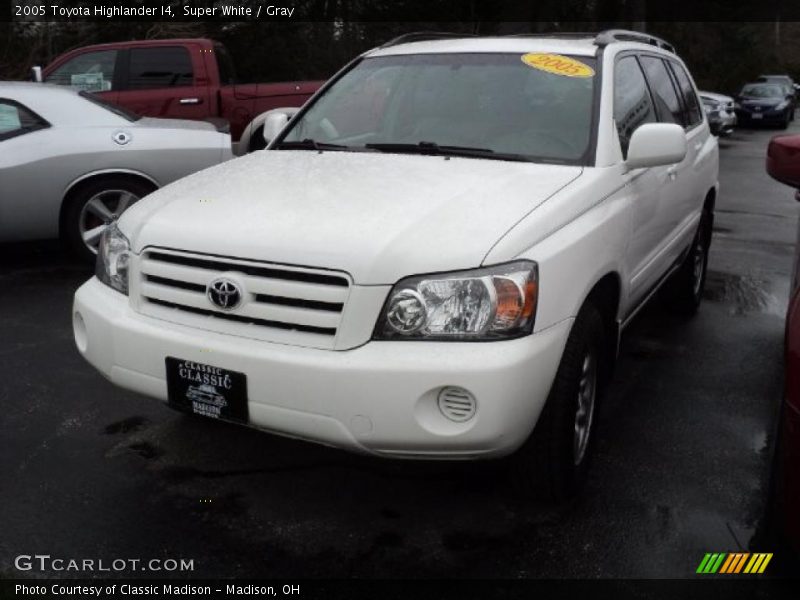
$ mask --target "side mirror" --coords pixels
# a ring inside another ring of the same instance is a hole
[[[39,82],[39,83],[43,82],[43,75],[41,66],[35,66],[31,68],[31,80],[35,82]]]
[[[641,126],[635,130],[630,140],[626,162],[628,169],[634,169],[668,165],[681,162],[685,158],[687,151],[687,144],[685,132],[681,126],[676,124],[656,123],[649,123]]]
[[[289,121],[292,116],[287,112],[285,112],[276,110],[267,116],[264,122],[263,131],[263,138],[268,146],[280,133]]]

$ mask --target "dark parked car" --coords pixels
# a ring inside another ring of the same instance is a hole
[[[791,298],[787,315],[785,345],[785,399],[782,407],[774,476],[777,525],[789,542],[800,555],[800,233],[799,229]],[[767,172],[775,179],[796,188],[800,187],[800,135],[776,136],[769,144],[767,156]],[[795,195],[800,201],[800,189]]]
[[[790,87],[794,89],[795,82],[793,80],[789,75],[781,74],[783,75],[760,75],[757,79],[758,82],[773,83],[780,83]]]
[[[790,93],[783,83],[767,83],[757,82],[745,84],[741,91],[736,98],[735,109],[739,125],[766,123],[764,124],[776,124],[785,129],[793,118],[794,112],[794,95]]]

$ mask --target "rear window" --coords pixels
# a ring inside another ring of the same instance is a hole
[[[127,84],[128,89],[152,89],[191,86],[194,79],[191,58],[187,49],[182,47],[161,47],[157,48],[134,48],[130,52],[129,70]]]
[[[224,46],[217,44],[214,49],[221,85],[234,85],[236,82],[236,77],[233,62],[227,50]]]

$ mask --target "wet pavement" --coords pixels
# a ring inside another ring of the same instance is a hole
[[[783,325],[799,208],[788,188],[770,180],[764,171],[765,144],[775,131],[740,131],[721,142],[721,183],[706,299],[696,319],[672,317],[656,302],[645,310],[625,333],[619,368],[600,415],[597,452],[588,485],[578,500],[556,509],[510,496],[504,475],[490,464],[407,463],[376,460],[175,413],[158,403],[115,388],[87,365],[73,347],[70,319],[71,294],[91,272],[63,257],[57,244],[0,245],[0,577],[31,576],[13,570],[15,555],[40,553],[69,558],[194,558],[194,577],[636,577],[691,577],[705,552],[773,551],[762,535],[773,426],[782,388]]]

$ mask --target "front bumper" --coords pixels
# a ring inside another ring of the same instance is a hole
[[[75,292],[73,324],[77,348],[88,361],[116,385],[166,401],[165,357],[170,356],[246,373],[250,425],[274,433],[366,453],[396,457],[459,458],[496,457],[513,452],[530,435],[547,397],[571,326],[570,319],[530,336],[502,342],[370,342],[353,350],[337,351],[298,347],[197,330],[139,314],[132,309],[127,298],[93,278]],[[475,415],[467,422],[451,422],[438,408],[437,395],[444,386],[458,386],[470,391],[478,402]]]
[[[739,123],[754,123],[764,122],[771,123],[782,122],[786,119],[787,115],[786,109],[778,110],[771,110],[753,111],[746,109],[736,109],[736,117]]]

